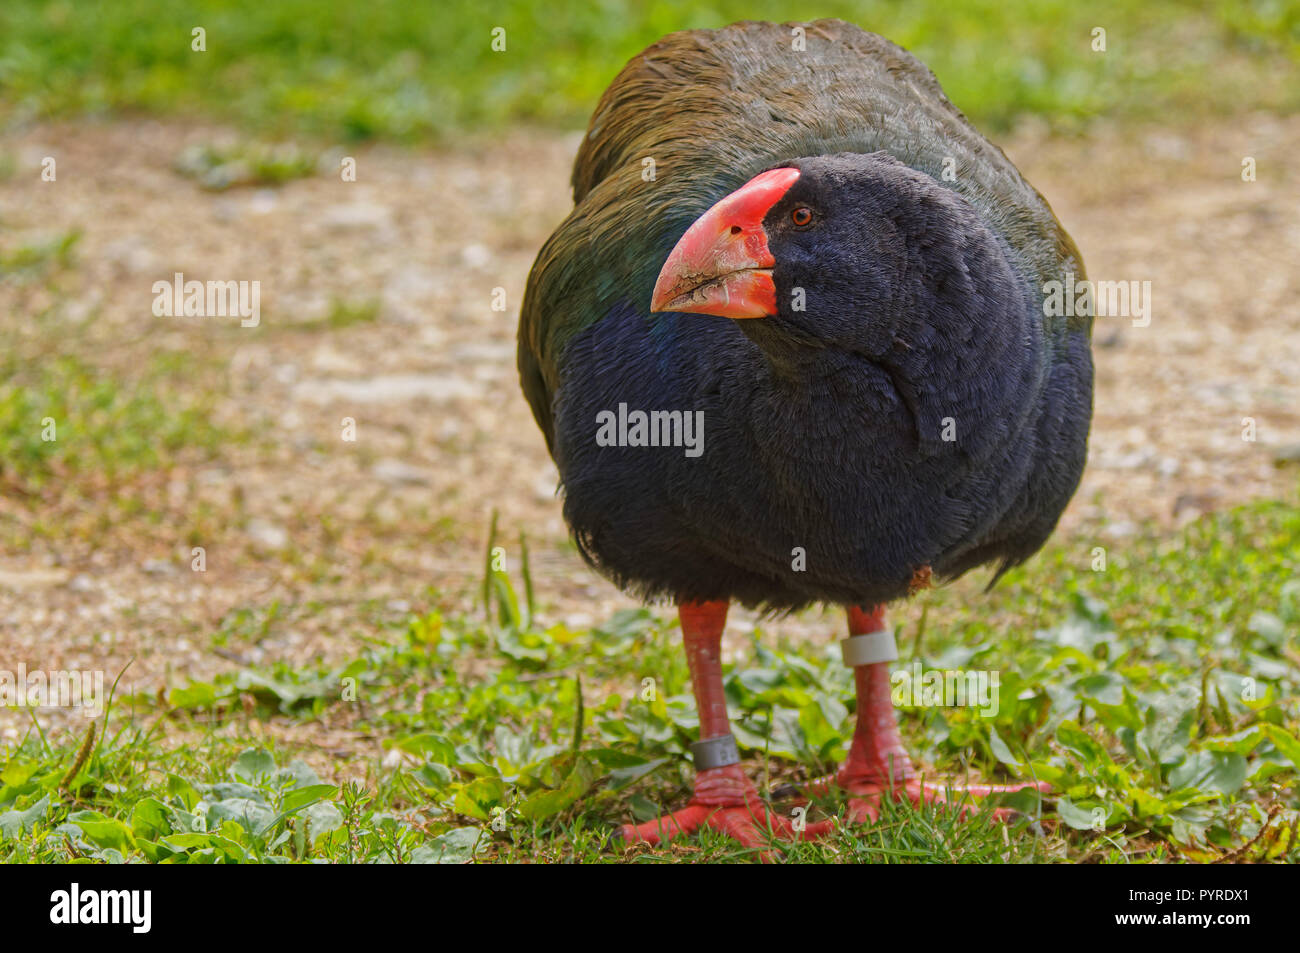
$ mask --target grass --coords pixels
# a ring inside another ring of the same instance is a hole
[[[533,613],[525,559],[520,577],[487,568],[483,606],[467,612],[449,608],[358,634],[365,650],[336,668],[246,668],[213,681],[176,686],[165,696],[116,699],[84,758],[77,739],[49,745],[37,724],[8,751],[0,775],[0,860],[333,861],[409,862],[742,860],[755,855],[710,832],[657,849],[626,848],[610,839],[612,825],[681,805],[689,795],[688,747],[696,717],[674,622],[648,610],[625,611],[586,632],[542,623]],[[1151,532],[1107,553],[1107,567],[1093,571],[1093,542],[1058,543],[983,598],[967,583],[924,594],[924,611],[899,610],[905,665],[1000,672],[1000,706],[991,717],[969,707],[902,709],[905,739],[930,770],[1002,780],[1034,776],[1051,782],[1052,796],[1011,795],[1025,818],[1006,829],[983,813],[961,823],[948,811],[891,804],[876,825],[843,829],[827,841],[787,848],[785,859],[804,862],[1159,862],[1173,860],[1299,860],[1300,504],[1255,504],[1204,518],[1173,539]],[[852,730],[852,685],[831,641],[791,643],[776,628],[751,634],[745,660],[726,675],[736,734],[752,776],[766,786],[823,773],[842,757]],[[233,615],[218,637],[225,644],[257,642],[309,605]],[[342,763],[361,776],[320,778]],[[315,739],[309,746],[282,740],[294,734]]]
[[[185,371],[160,355],[132,381],[121,380],[68,355],[27,360],[12,353],[0,359],[0,482],[7,491],[25,497],[40,494],[49,484],[83,478],[96,485],[114,483],[139,472],[165,467],[183,452],[196,449],[213,452],[228,435],[211,422],[204,402],[184,398],[177,392],[176,377]]]
[[[193,146],[179,156],[174,166],[178,172],[197,181],[205,190],[221,191],[238,186],[278,186],[295,179],[314,175],[317,169],[318,159],[290,144],[270,145],[262,143],[219,144]]]
[[[320,318],[299,321],[289,326],[293,331],[340,331],[357,326],[372,324],[379,319],[381,311],[381,302],[374,298],[346,300],[336,298],[331,300],[328,312]]]
[[[1068,127],[1101,115],[1123,118],[1193,117],[1256,108],[1295,109],[1300,100],[1300,5],[1294,0],[1219,0],[1205,4],[1108,0],[1082,7],[1063,0],[970,0],[961,4],[888,0],[718,0],[702,6],[689,0],[613,0],[555,8],[518,0],[492,3],[458,0],[429,4],[384,0],[358,5],[292,0],[271,4],[250,0],[140,0],[111,4],[9,0],[0,13],[0,122],[134,111],[176,115],[204,113],[277,133],[305,132],[333,139],[447,139],[469,133],[492,133],[518,121],[582,127],[602,91],[625,61],[665,33],[684,28],[717,27],[738,19],[797,20],[836,15],[883,34],[918,53],[936,72],[953,100],[990,131],[1004,130],[1024,113]],[[1093,28],[1107,30],[1106,52],[1091,50]],[[492,51],[491,30],[506,29],[506,50]],[[204,53],[190,49],[195,27],[206,30]]]
[[[74,229],[39,242],[18,244],[6,243],[0,246],[0,281],[19,281],[40,276],[52,270],[69,267],[75,259],[75,249],[81,238],[81,231]]]
[[[0,357],[0,549],[7,553],[57,552],[60,559],[77,561],[95,553],[142,560],[140,552],[155,553],[183,542],[190,546],[214,538],[217,520],[229,515],[214,512],[210,502],[173,498],[168,482],[231,452],[252,438],[244,427],[219,424],[213,414],[217,399],[210,382],[223,368],[218,362],[196,362],[192,354],[155,352],[130,369],[96,366],[92,358],[66,353],[50,334],[47,327]]]

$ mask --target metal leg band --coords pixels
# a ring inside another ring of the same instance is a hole
[[[699,740],[690,746],[694,764],[697,771],[723,767],[741,762],[734,737],[730,734]]]

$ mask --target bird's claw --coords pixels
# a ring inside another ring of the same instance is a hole
[[[969,801],[999,794],[1030,790],[1047,793],[1051,787],[1044,782],[1027,782],[1008,784],[959,784],[951,781],[928,782],[919,777],[905,777],[890,781],[882,781],[876,778],[856,778],[832,775],[806,782],[799,787],[804,797],[828,798],[840,793],[849,794],[845,822],[857,824],[872,823],[878,820],[883,800],[907,801],[918,807],[924,805],[948,806],[957,810],[959,818],[964,820],[979,812]],[[989,812],[992,819],[1007,822],[1019,813],[1014,808],[998,807]]]
[[[685,808],[638,825],[621,825],[620,834],[626,843],[662,844],[677,836],[690,834],[705,827],[721,832],[746,847],[761,850],[760,857],[765,863],[775,859],[770,849],[775,841],[811,841],[826,835],[834,828],[835,820],[808,822],[800,818],[791,818],[773,810],[759,798],[755,787],[737,766],[701,771],[696,781],[696,794]]]
[[[1024,790],[1035,790],[1044,793],[1051,789],[1045,783],[1035,782],[1002,785],[990,784],[959,785],[950,782],[932,783],[914,777],[890,784],[883,784],[876,782],[841,783],[841,788],[849,794],[846,822],[851,823],[873,823],[878,820],[883,799],[891,797],[897,801],[908,801],[915,806],[930,805],[943,806],[955,809],[960,820],[966,820],[980,812],[970,800]],[[1020,812],[1008,807],[996,807],[989,813],[992,819],[1003,822],[1012,820]]]

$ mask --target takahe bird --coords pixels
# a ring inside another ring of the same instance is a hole
[[[688,807],[660,821],[623,827],[623,837],[656,842],[707,824],[749,844],[823,834],[830,822],[800,826],[768,809],[742,770],[730,731],[720,665],[720,641],[729,601],[772,613],[830,601],[848,608],[844,661],[856,669],[857,721],[849,756],[832,783],[848,793],[851,819],[875,818],[882,795],[938,801],[957,788],[922,783],[900,740],[890,696],[889,663],[898,657],[882,606],[928,583],[992,562],[999,574],[1041,548],[1078,484],[1085,459],[1092,400],[1091,319],[1047,316],[1045,283],[1085,277],[1079,253],[1044,200],[946,98],[933,74],[908,51],[842,21],[824,20],[801,27],[750,22],[669,35],[630,61],[604,94],[578,152],[572,179],[576,207],[542,248],[530,275],[520,320],[518,360],[523,388],[561,474],[565,515],[585,559],[624,589],[647,599],[672,598],[678,609],[699,712],[695,794]],[[1009,787],[973,785],[959,790],[980,796]]]

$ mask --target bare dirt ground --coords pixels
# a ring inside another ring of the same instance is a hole
[[[360,148],[355,183],[329,171],[279,187],[207,192],[173,168],[184,148],[232,137],[213,127],[124,121],[37,126],[0,145],[14,171],[0,183],[0,241],[11,247],[82,229],[73,262],[50,281],[0,281],[0,327],[7,345],[46,355],[71,353],[129,389],[156,354],[181,355],[187,385],[168,401],[200,394],[235,440],[106,492],[89,473],[71,473],[35,499],[0,496],[0,669],[102,669],[113,675],[134,659],[120,691],[148,691],[248,665],[345,658],[416,611],[467,609],[479,581],[489,514],[497,508],[509,540],[522,529],[532,542],[534,583],[546,618],[591,625],[628,601],[586,570],[565,540],[553,468],[516,383],[514,330],[526,276],[538,246],[570,208],[567,178],[576,136],[535,135],[451,151]],[[1146,526],[1165,532],[1200,513],[1256,498],[1294,495],[1297,470],[1276,464],[1300,439],[1300,118],[1259,115],[1207,127],[1123,129],[1101,125],[1086,139],[1059,141],[1026,130],[1004,145],[1077,240],[1093,278],[1152,282],[1151,325],[1107,317],[1098,321],[1096,414],[1087,475],[1059,533],[1079,543],[1081,564],[1094,544],[1116,547]],[[177,272],[188,278],[261,281],[261,325],[242,329],[236,320],[153,317],[153,283]],[[25,712],[0,710],[0,740],[18,737],[31,723]],[[375,320],[329,324],[336,302],[375,313]],[[57,157],[57,181],[38,177],[43,156]],[[778,623],[819,632],[830,623],[813,618]],[[207,571],[190,571],[194,545],[206,548]],[[1257,161],[1257,182],[1241,181],[1244,156]],[[341,439],[345,416],[356,420],[357,440]],[[506,312],[490,307],[497,287],[506,289]],[[1243,440],[1243,417],[1255,420],[1257,440]]]

